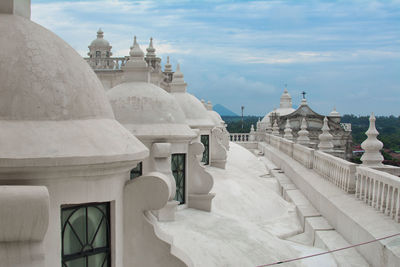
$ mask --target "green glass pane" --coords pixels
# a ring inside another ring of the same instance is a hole
[[[179,201],[181,205],[185,203],[185,154],[173,154],[171,158],[171,167],[173,175],[175,179],[176,185],[176,191],[175,200]]]
[[[107,257],[108,254],[106,253],[98,253],[100,254],[93,255],[88,257],[88,267],[104,267],[108,266]],[[104,262],[104,266],[103,264]]]
[[[81,251],[82,247],[86,242],[86,213],[85,209],[77,209],[69,218],[68,222],[66,223],[63,240],[64,244],[64,255],[74,254]]]
[[[89,267],[87,266],[86,265],[86,259],[84,258],[80,258],[66,262],[66,265],[69,267]]]
[[[209,135],[201,135],[201,142],[204,146],[204,149],[202,158],[201,162],[202,162],[206,165],[210,164],[209,163]]]
[[[88,210],[88,228],[89,244],[90,242],[93,248],[104,247],[107,245],[107,229],[106,220],[105,218],[103,219],[104,216],[102,211],[97,208],[102,208],[100,207],[89,207]]]

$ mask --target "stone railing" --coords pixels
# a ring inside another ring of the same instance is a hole
[[[269,140],[270,138],[269,144],[275,148],[279,149],[282,138],[278,136],[270,135],[269,136]]]
[[[270,144],[270,145],[296,160],[304,166],[310,169],[313,169],[325,178],[336,185],[343,190],[349,193],[353,193],[355,189],[355,180],[356,164],[349,162],[345,160],[320,151],[309,148],[299,144],[295,144],[291,141],[281,137],[275,136],[271,134],[266,134],[265,142]]]
[[[286,154],[291,157],[293,157],[293,148],[294,142],[291,141],[287,139],[281,138],[280,142],[279,149]]]
[[[294,159],[306,167],[310,169],[314,168],[313,167],[314,153],[315,150],[304,146],[299,144],[294,144],[293,147],[293,159]]]
[[[367,204],[389,216],[397,222],[400,222],[399,218],[400,200],[400,179],[396,176],[366,167],[358,166],[356,173],[356,183],[355,196]]]
[[[108,58],[84,58],[89,65],[95,70],[111,70],[109,71],[116,70],[121,70],[121,67],[125,65],[128,59],[127,57],[112,57]]]
[[[316,171],[328,180],[336,185],[340,188],[347,192],[351,193],[355,191],[355,182],[356,164],[352,163],[340,158],[331,155],[320,151],[314,151],[313,169]]]
[[[230,133],[230,141],[235,142],[245,142],[249,141],[249,133]]]

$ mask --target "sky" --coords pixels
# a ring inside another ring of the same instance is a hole
[[[87,55],[89,43],[95,38],[98,27],[104,31],[104,38],[110,42],[114,56],[127,56],[135,34],[143,51],[148,46],[149,38],[153,37],[157,55],[162,58],[163,65],[169,55],[174,67],[179,62],[190,92],[201,99],[223,105],[239,115],[243,105],[245,115],[264,115],[279,105],[279,99],[286,84],[295,108],[299,105],[304,90],[310,107],[320,114],[329,114],[334,106],[340,114],[366,115],[374,112],[378,115],[400,115],[400,0],[384,1],[367,0],[323,1],[312,0],[294,1],[228,1],[224,0],[194,1],[172,0],[164,1],[92,0],[32,0],[32,20],[53,31],[67,42],[83,56]]]

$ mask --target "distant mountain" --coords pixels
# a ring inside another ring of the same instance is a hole
[[[217,112],[221,116],[238,116],[238,115],[222,105],[218,104],[217,104],[213,106],[213,110]]]

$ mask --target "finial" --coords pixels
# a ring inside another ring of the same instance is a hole
[[[164,67],[164,72],[168,73],[172,73],[172,65],[170,63],[170,58],[171,57],[167,56],[167,61]],[[171,78],[172,80],[172,75]]]
[[[180,65],[181,64],[177,63],[176,71],[174,72],[172,82],[174,84],[182,84],[186,83],[184,81],[184,76],[182,72],[180,70]]]
[[[102,39],[104,37],[104,33],[100,27],[97,32],[97,37],[98,39]]]
[[[285,83],[284,93],[288,93],[287,88],[287,84]]]
[[[322,134],[319,135],[319,138],[320,142],[318,145],[319,150],[327,152],[331,152],[334,146],[332,142],[333,138],[332,134],[329,133],[330,127],[329,129],[328,123],[328,119],[326,116],[323,121],[323,125],[321,129],[322,130]]]
[[[373,112],[371,115],[369,119],[370,123],[369,128],[366,133],[367,137],[367,139],[363,142],[362,142],[361,146],[364,150],[365,151],[361,158],[362,164],[363,165],[370,167],[379,167],[383,165],[382,162],[384,158],[383,157],[380,151],[383,147],[383,143],[376,138],[379,134],[375,125],[376,119]]]
[[[151,36],[149,46],[146,50],[147,52],[146,57],[149,57],[154,58],[156,56],[155,53],[156,49],[153,46],[153,39]]]
[[[301,129],[298,133],[297,143],[304,145],[308,145],[310,142],[309,136],[309,132],[307,130],[307,124],[306,119],[307,118],[303,117],[301,124],[300,130]]]
[[[279,136],[279,127],[276,119],[273,124],[272,131],[272,135]]]
[[[304,90],[301,94],[303,95],[303,99],[305,99],[306,92]]]
[[[144,54],[139,45],[137,42],[137,39],[135,35],[134,37],[134,41],[133,46],[129,47],[131,48],[130,52],[130,56],[134,58],[143,58],[144,56]]]
[[[293,140],[292,130],[290,124],[290,120],[288,119],[287,118],[286,123],[284,131],[284,136],[283,136],[284,138],[289,140]]]

